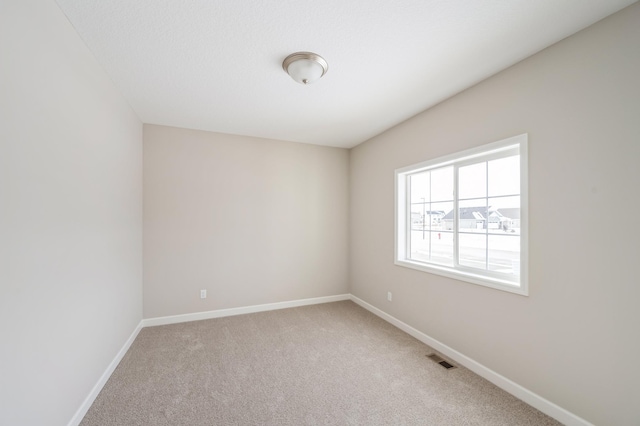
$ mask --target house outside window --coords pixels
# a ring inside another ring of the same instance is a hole
[[[527,135],[525,134],[444,157],[419,163],[396,170],[396,264],[469,282],[525,295],[528,294],[527,281]]]

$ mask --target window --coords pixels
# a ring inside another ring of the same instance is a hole
[[[469,282],[525,295],[527,294],[527,135],[524,134],[445,157],[413,165],[396,170],[396,264]]]

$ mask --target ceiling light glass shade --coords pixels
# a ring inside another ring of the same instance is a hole
[[[288,56],[283,62],[283,69],[297,82],[303,84],[309,84],[321,78],[328,71],[328,64],[324,59],[315,53],[307,52],[298,52]]]

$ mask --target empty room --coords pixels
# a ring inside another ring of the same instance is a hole
[[[175,425],[640,425],[640,275],[640,227],[634,219],[640,207],[640,4],[631,0],[394,0],[258,1],[204,0],[0,0],[0,426]]]

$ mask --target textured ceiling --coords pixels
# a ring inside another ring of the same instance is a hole
[[[341,147],[353,147],[371,137],[634,2],[630,0],[176,0],[56,0],[67,17],[143,122],[211,131]],[[294,82],[280,67],[284,58],[295,51],[311,51],[322,55],[329,62],[329,71],[321,80],[307,87]]]

